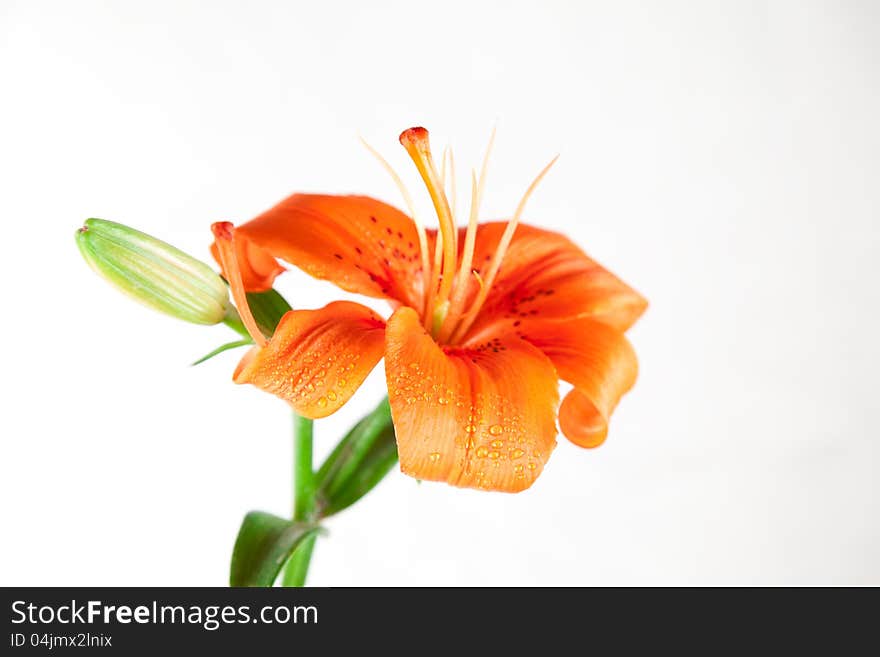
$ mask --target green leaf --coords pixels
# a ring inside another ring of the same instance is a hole
[[[387,398],[370,414],[353,427],[328,457],[316,476],[316,505],[319,516],[326,517],[351,505],[375,487],[397,462],[397,446]]]
[[[191,366],[198,365],[230,349],[253,344],[253,340],[248,339],[241,340],[230,342],[220,346],[210,352],[192,363]]]
[[[338,485],[327,493],[322,513],[325,517],[338,513],[359,500],[376,486],[398,462],[397,446],[393,428],[389,428],[382,433],[365,456],[353,474],[345,481]]]
[[[231,562],[230,575],[230,586],[268,587],[272,586],[280,570],[293,552],[308,538],[317,534],[320,528],[316,525],[291,521],[261,511],[252,511],[245,516],[236,539]]]
[[[281,586],[286,587],[301,587],[305,586],[313,549],[317,537],[313,534],[305,539],[300,545],[292,554],[285,566],[281,576]]]
[[[272,336],[280,320],[286,312],[290,311],[291,307],[281,294],[273,289],[259,293],[247,293],[248,306],[262,333],[267,337]]]

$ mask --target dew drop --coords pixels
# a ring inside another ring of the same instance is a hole
[[[487,456],[488,452],[487,448],[483,447],[479,447],[476,451],[476,453],[477,457],[481,458],[485,458]]]
[[[501,448],[504,446],[504,442],[500,440],[496,440],[491,442],[491,446],[494,448]]]
[[[341,389],[346,387],[347,383],[347,379],[339,379],[337,382],[337,387]]]
[[[528,469],[531,470],[535,470],[537,467],[536,463],[532,462],[529,462],[528,465]]]
[[[438,399],[438,403],[441,405],[446,405],[450,402],[449,401],[447,398],[443,397],[439,397]]]
[[[515,473],[522,473],[524,469],[523,465],[522,464],[518,464],[513,467]]]
[[[466,433],[473,433],[476,431],[476,427],[472,424],[468,424],[465,428]]]
[[[439,452],[433,452],[429,454],[429,458],[431,462],[435,462],[439,461],[440,457],[441,456]]]
[[[516,459],[520,458],[524,455],[524,451],[522,449],[516,448],[517,449],[512,449],[510,452],[510,458],[512,459]]]
[[[328,402],[327,398],[322,396],[317,401],[317,405],[322,408],[326,407],[328,403]]]
[[[492,451],[488,453],[489,458],[494,460],[499,458],[500,454],[498,451]]]
[[[331,401],[336,401],[337,399],[337,394],[333,391],[332,390],[327,393],[327,398]]]
[[[503,427],[499,424],[493,424],[489,429],[490,434],[495,436],[500,435],[503,431]]]

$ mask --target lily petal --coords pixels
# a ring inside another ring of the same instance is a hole
[[[634,350],[623,334],[607,324],[594,318],[584,317],[565,321],[527,320],[520,326],[519,334],[546,354],[554,364],[561,378],[573,384],[575,388],[564,398],[559,411],[560,428],[569,440],[583,447],[595,447],[601,444],[607,436],[609,418],[620,399],[634,384],[639,370]]]
[[[272,289],[275,278],[285,270],[269,252],[246,239],[235,240],[236,258],[245,290],[249,292],[264,292]],[[217,263],[223,268],[218,248],[216,242],[211,245],[211,253]],[[224,277],[228,278],[228,274],[224,271]]]
[[[389,319],[386,331],[386,374],[402,472],[420,479],[444,481],[457,486],[511,492],[527,489],[540,473],[556,443],[555,413],[559,397],[556,371],[546,356],[527,342],[512,335],[486,344],[467,344],[460,347],[439,347],[422,326],[415,311],[402,306]]]
[[[274,334],[265,347],[253,347],[237,366],[233,378],[236,383],[250,383],[287,401],[301,415],[314,419],[330,415],[347,401],[382,357],[384,348],[384,320],[364,305],[340,300],[317,310],[292,310],[283,315]]]
[[[560,319],[587,316],[597,319],[622,332],[629,328],[647,308],[647,301],[637,292],[588,256],[577,246],[563,235],[520,223],[510,245],[492,289],[469,334],[476,335],[488,326],[500,321],[507,324],[529,317]],[[506,225],[503,221],[481,224],[478,229],[473,263],[478,272],[489,263]]]
[[[268,254],[297,266],[316,278],[329,280],[345,290],[373,297],[388,298],[403,304],[421,308],[422,298],[421,260],[417,230],[411,218],[390,205],[366,196],[345,196],[296,194],[236,229],[236,241],[249,242]],[[245,286],[248,291],[256,291],[249,287],[245,278]]]

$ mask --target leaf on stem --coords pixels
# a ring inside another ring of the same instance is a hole
[[[316,476],[316,504],[319,517],[326,517],[338,512],[354,503],[375,487],[397,462],[397,446],[387,398],[370,414],[353,427],[328,457]]]
[[[264,292],[256,293],[247,293],[248,306],[262,333],[267,337],[271,338],[280,320],[292,308],[280,293],[273,289]]]
[[[268,587],[272,586],[279,572],[293,552],[309,537],[317,534],[321,530],[318,525],[291,521],[265,512],[252,511],[245,516],[239,531],[233,551],[230,572],[230,586],[239,587]]]
[[[253,341],[249,339],[243,339],[241,340],[233,341],[220,346],[210,352],[192,363],[191,366],[196,366],[230,349],[253,344]]]

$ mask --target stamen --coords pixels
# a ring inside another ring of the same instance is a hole
[[[462,258],[453,288],[451,303],[444,323],[437,334],[438,342],[445,342],[455,327],[456,320],[460,318],[462,306],[466,297],[468,276],[472,271],[472,266],[478,217],[479,197],[479,187],[476,177],[476,172],[472,170],[471,205],[463,249]]]
[[[438,305],[448,300],[453,281],[456,261],[456,228],[447,197],[441,183],[431,154],[427,130],[420,127],[405,130],[400,136],[400,142],[405,148],[415,164],[428,190],[438,216],[440,231],[438,237],[442,234],[442,277],[437,271],[433,272],[435,279],[440,276],[440,287],[435,300]],[[432,312],[427,312],[425,316],[430,316]]]
[[[471,272],[478,284],[479,289],[481,290],[485,287],[484,282],[482,278],[477,270],[472,270],[472,272]]]
[[[464,287],[469,274],[471,270],[475,245],[479,206],[480,202],[479,187],[476,176],[476,172],[472,170],[472,182],[471,205],[462,256],[462,259],[456,282],[456,296],[461,296],[460,288]]]
[[[449,195],[451,206],[451,212],[454,226],[456,223],[455,219],[457,215],[456,206],[457,208],[457,192],[455,166],[453,152],[450,145],[446,150],[449,160]],[[455,249],[457,253],[457,230],[455,233]]]
[[[260,347],[265,347],[268,341],[261,331],[249,308],[235,249],[235,234],[233,224],[229,222],[217,222],[212,225],[212,231],[215,237],[222,266],[227,276],[232,296],[242,322],[253,340]]]
[[[423,311],[427,314],[430,282],[432,278],[432,272],[429,258],[427,236],[424,225],[416,215],[415,208],[411,195],[400,177],[383,156],[361,137],[360,140],[367,149],[379,162],[392,178],[404,199],[406,205],[416,227],[418,238],[422,263],[423,299],[426,305]]]
[[[442,341],[448,340],[460,319],[469,288],[468,284],[468,276],[473,273],[483,288],[483,281],[476,272],[472,270],[472,266],[479,211],[486,183],[488,163],[496,135],[496,128],[493,127],[482,162],[479,180],[477,183],[476,173],[472,171],[472,187],[470,211],[461,262],[453,289],[452,304],[445,324],[439,332],[438,339]]]
[[[435,245],[433,267],[433,275],[431,282],[425,314],[423,318],[423,323],[427,331],[432,331],[433,311],[434,303],[442,274],[441,269],[443,253],[443,238],[442,233],[438,232],[435,239]]]
[[[509,247],[525,206],[531,195],[546,174],[559,158],[558,154],[545,166],[528,187],[517,207],[513,217],[507,225],[488,269],[484,284],[472,306],[459,325],[453,336],[453,342],[461,339],[470,328],[483,305],[492,286],[506,252]]]

